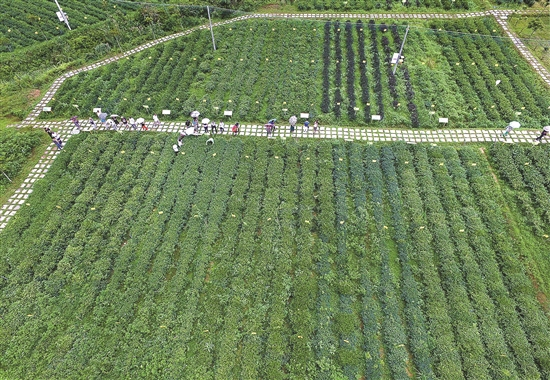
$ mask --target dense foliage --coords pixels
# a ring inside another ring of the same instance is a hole
[[[42,117],[71,116],[74,110],[73,104],[78,104],[86,117],[94,106],[116,114],[137,115],[143,113],[143,104],[158,113],[163,109],[171,109],[173,118],[185,118],[191,110],[197,109],[207,116],[220,115],[223,110],[231,110],[238,120],[261,121],[273,118],[286,119],[291,115],[306,112],[323,123],[360,124],[370,123],[372,115],[380,115],[383,120],[375,125],[388,126],[438,127],[438,117],[448,118],[450,127],[503,127],[511,120],[517,119],[526,127],[539,127],[550,122],[550,96],[540,80],[519,55],[509,40],[501,37],[494,20],[485,17],[461,21],[428,21],[429,29],[414,27],[410,30],[403,54],[405,58],[394,75],[390,60],[401,46],[405,27],[394,23],[332,22],[249,20],[216,28],[215,33],[218,50],[212,51],[209,31],[202,30],[124,60],[77,76],[66,81],[51,105],[54,113]]]
[[[1,234],[4,255],[0,265],[0,309],[3,327],[0,331],[0,376],[8,378],[267,378],[484,378],[548,378],[550,374],[550,323],[539,301],[543,282],[534,287],[531,279],[547,278],[546,263],[530,262],[523,245],[531,238],[547,253],[550,242],[541,235],[517,229],[518,216],[508,208],[483,150],[472,147],[433,147],[398,144],[378,146],[344,142],[219,138],[209,147],[202,138],[186,139],[177,156],[171,149],[175,136],[156,134],[82,133],[71,138],[44,179],[36,183],[34,192]],[[531,156],[533,164],[519,168],[534,194],[550,182],[549,172],[542,165],[550,154],[547,147],[522,148],[513,154]],[[495,157],[504,162],[505,147],[495,146]],[[547,207],[536,212],[546,222]]]
[[[6,176],[12,180],[20,173],[21,169],[26,162],[35,147],[40,144],[43,132],[39,131],[19,131],[11,129],[4,129],[0,131],[0,172],[0,195],[4,192],[5,188],[10,182]]]

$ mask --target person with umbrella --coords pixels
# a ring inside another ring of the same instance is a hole
[[[153,116],[154,125],[153,123],[154,127],[156,127],[160,126],[160,121],[157,115],[155,113]]]
[[[203,120],[202,118],[202,124],[204,129],[204,133],[208,133],[208,128],[210,121],[208,118],[204,118]]]
[[[130,126],[135,130],[137,129],[137,127],[135,119],[132,117],[130,117],[129,122]]]
[[[198,121],[198,116],[201,114],[197,111],[192,111],[190,114],[190,115],[192,118],[192,125],[196,133],[197,131],[198,133],[198,126],[199,128]]]
[[[291,116],[289,120],[290,126],[290,133],[292,133],[294,132],[297,121],[297,117],[294,115],[292,116]]]
[[[513,121],[509,123],[504,132],[502,133],[502,137],[508,137],[509,133],[510,132],[514,129],[520,127],[520,123],[516,121]]]
[[[535,139],[536,142],[540,143],[542,138],[550,134],[550,125],[546,126],[544,126],[542,131],[540,135],[540,136]]]
[[[148,130],[147,126],[146,126],[144,118],[138,118],[136,121],[137,124],[141,125],[141,130]]]

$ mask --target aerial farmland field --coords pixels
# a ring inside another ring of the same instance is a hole
[[[152,133],[82,133],[72,138],[33,193],[2,234],[1,298],[0,372],[4,378],[317,378],[547,378],[550,373],[550,331],[545,294],[548,289],[548,207],[548,171],[545,164],[550,153],[547,147],[515,148],[504,146],[410,146],[402,143],[379,145],[333,141],[220,138],[210,147],[201,140],[187,139],[176,156],[172,149],[173,135]],[[519,187],[517,198],[507,193]]]
[[[73,28],[56,18],[55,1],[15,0],[0,4],[0,296],[0,379],[325,379],[329,380],[414,379],[550,379],[550,140],[540,128],[550,128],[550,74],[546,68],[548,4],[531,0],[280,0],[214,0],[208,8],[193,1],[59,0]],[[190,131],[184,124],[194,110],[205,123],[225,121],[225,131]],[[96,118],[145,118],[134,127],[122,124],[116,132]],[[264,123],[276,118],[277,130],[266,139]],[[288,127],[291,115],[300,116],[296,131]],[[306,119],[320,128],[301,128]],[[149,122],[154,113],[160,115],[160,123]],[[242,123],[238,133],[231,130],[235,122]]]

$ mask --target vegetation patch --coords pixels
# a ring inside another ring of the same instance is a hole
[[[439,118],[447,118],[449,127],[504,127],[510,120],[517,120],[525,127],[537,128],[550,122],[550,97],[542,82],[518,53],[509,39],[502,36],[500,29],[492,18],[474,18],[465,20],[429,21],[411,26],[403,52],[404,58],[395,71],[391,61],[404,39],[405,25],[390,21],[381,23],[356,21],[283,21],[251,20],[220,26],[214,30],[218,49],[213,52],[209,30],[202,30],[109,65],[76,76],[67,80],[50,103],[53,113],[40,115],[44,118],[71,117],[75,112],[75,103],[82,112],[82,117],[89,117],[93,108],[100,107],[107,112],[137,117],[145,111],[144,105],[157,114],[164,108],[172,111],[170,118],[184,119],[195,109],[210,117],[222,116],[224,110],[233,110],[233,117],[241,121],[287,120],[292,114],[308,113],[323,124],[419,127],[439,127]],[[372,121],[375,114],[382,121]]]
[[[487,156],[476,147],[409,145],[398,143],[384,145],[323,141],[216,138],[214,145],[205,145],[205,138],[185,138],[177,156],[172,149],[174,135],[150,133],[103,133],[74,135],[1,235],[4,254],[0,266],[0,310],[4,328],[0,330],[0,375],[7,378],[127,377],[222,378],[410,378],[547,378],[550,374],[550,323],[539,301],[548,275],[547,257],[531,257],[530,243],[548,253],[546,202],[548,196],[547,147],[485,146]],[[504,186],[495,186],[491,164],[496,161],[501,182],[523,189],[511,203]],[[522,220],[536,218],[531,230],[522,228]]]

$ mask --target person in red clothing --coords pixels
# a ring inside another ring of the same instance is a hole
[[[239,132],[239,123],[236,123],[236,124],[232,126],[232,129],[233,135],[237,135]]]

